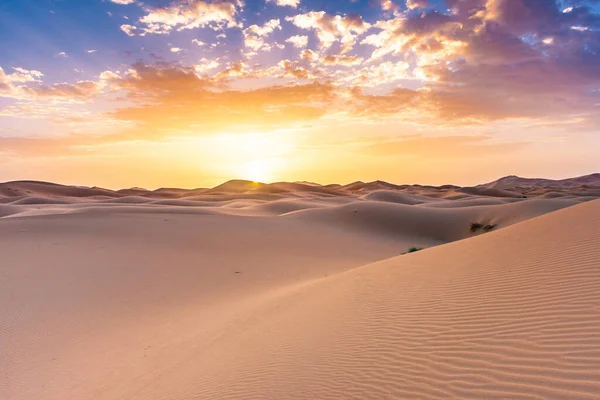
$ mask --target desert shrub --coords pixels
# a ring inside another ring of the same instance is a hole
[[[484,227],[484,225],[480,223],[474,222],[472,224],[471,222],[470,228],[471,232],[475,232]]]
[[[406,253],[403,254],[413,253],[421,250],[423,249],[423,248],[412,247],[408,249]]]
[[[488,232],[494,229],[497,226],[494,224],[489,224],[483,227],[484,232]]]

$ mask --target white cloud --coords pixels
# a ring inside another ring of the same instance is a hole
[[[86,50],[86,52],[90,54],[93,53],[97,52],[97,50],[95,49],[91,49],[93,50]]]
[[[17,67],[13,67],[14,73],[6,75],[3,75],[5,80],[12,83],[20,83],[41,82],[41,78],[45,75],[41,72],[36,70],[27,70],[23,68]]]
[[[327,55],[320,59],[321,63],[327,65],[337,65],[350,66],[362,64],[363,58],[357,56],[335,55]]]
[[[318,38],[323,49],[328,49],[335,43],[339,41],[341,45],[341,54],[351,51],[356,41],[356,38],[361,35],[369,29],[371,25],[363,20],[360,15],[347,15],[343,16],[337,15],[330,15],[323,11],[318,12],[312,11],[307,13],[298,15],[291,17],[286,17],[286,20],[291,22],[301,29],[314,30]]]
[[[317,53],[309,49],[305,49],[300,53],[300,57],[302,60],[309,61],[314,61],[318,59],[319,57]]]
[[[295,8],[297,8],[300,3],[300,0],[267,0],[267,3],[274,3],[279,6],[289,6]]]
[[[154,8],[146,8],[148,14],[140,18],[139,22],[146,25],[143,29],[144,34],[165,34],[175,28],[179,31],[187,29],[201,28],[213,24],[225,24],[229,27],[239,26],[236,20],[236,15],[244,4],[242,0],[223,0],[212,2],[208,2],[205,0],[183,0],[171,3],[168,7]]]
[[[256,25],[252,25],[245,29],[244,29],[243,33],[245,46],[255,52],[260,50],[265,51],[270,51],[272,47],[267,43],[265,43],[264,38],[276,30],[281,30],[281,24],[279,19],[273,19],[266,22],[263,26]]]
[[[429,4],[429,0],[406,0],[406,7],[410,10],[420,8],[427,8]],[[389,1],[391,0],[386,0]]]
[[[134,26],[126,24],[124,24],[120,26],[120,29],[129,36],[135,36],[136,34],[137,28]]]
[[[111,2],[117,4],[123,5],[127,5],[132,4],[136,2],[136,0],[108,0]]]
[[[60,52],[55,56],[60,57],[68,57],[68,56],[66,52]]]
[[[220,66],[219,62],[216,60],[209,60],[203,57],[200,61],[201,63],[193,66],[194,69],[197,74],[205,74],[210,70],[217,68]]]
[[[99,75],[99,77],[100,81],[104,82],[106,81],[119,79],[120,77],[119,75],[112,71],[108,70],[104,71]]]
[[[554,38],[552,37],[547,37],[542,40],[543,43],[547,45],[550,45],[554,43]]]
[[[292,44],[294,47],[299,48],[305,48],[308,44],[308,36],[295,35],[285,40],[285,42]]]
[[[170,47],[170,52],[173,53],[178,53],[182,51],[183,49],[176,47],[172,47],[171,49]]]
[[[192,42],[192,43],[197,45],[197,46],[201,47],[206,45],[206,43],[197,39],[193,39]]]
[[[403,61],[395,61],[397,62],[388,61],[376,65],[372,65],[361,69],[351,69],[346,76],[340,79],[341,83],[361,86],[372,87],[404,79],[410,79],[410,68],[409,64]]]
[[[400,7],[391,0],[380,0],[380,4],[383,10],[386,11],[397,11]],[[411,0],[407,0],[407,7],[409,7],[409,2],[410,4]]]
[[[280,19],[271,19],[262,26],[256,25],[252,25],[245,29],[244,32],[245,36],[250,34],[263,37],[271,33],[277,29],[281,30]]]
[[[6,74],[0,66],[0,97],[7,97],[22,100],[28,100],[49,99],[64,102],[76,102],[87,101],[99,93],[102,88],[101,83],[90,81],[78,81],[72,84],[68,83],[58,83],[48,86],[42,85],[42,81],[43,73],[35,70],[28,70],[18,67],[13,68],[14,72],[10,74]],[[32,83],[36,85],[28,85]]]

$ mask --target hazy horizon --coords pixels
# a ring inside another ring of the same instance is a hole
[[[35,179],[16,179],[8,181],[1,181],[0,184],[4,183],[29,181],[36,182],[44,182],[62,185],[81,187],[101,187],[105,189],[114,190],[140,188],[140,189],[155,190],[165,188],[175,188],[188,190],[193,189],[212,188],[231,181],[244,181],[253,182],[259,184],[272,184],[284,182],[291,182],[316,184],[323,186],[338,184],[342,186],[357,182],[367,182],[382,181],[396,185],[412,185],[435,186],[452,185],[462,187],[481,185],[496,181],[497,180],[511,176],[516,176],[520,178],[533,179],[539,179],[558,180],[567,179],[596,174],[598,172],[591,172],[581,175],[575,176],[553,177],[531,176],[509,175],[503,175],[488,181],[476,182],[464,184],[458,184],[453,182],[435,183],[411,182],[405,182],[389,181],[381,179],[376,179],[371,181],[367,180],[357,179],[341,182],[319,182],[312,180],[268,181],[253,181],[249,179],[234,178],[212,185],[203,185],[181,186],[177,187],[171,185],[148,187],[137,185],[118,187],[106,186],[74,182],[46,181]]]

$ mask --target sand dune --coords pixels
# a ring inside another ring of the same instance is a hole
[[[593,398],[600,397],[600,344],[598,336],[600,258],[595,245],[599,238],[600,202],[582,186],[575,191],[549,189],[532,198],[483,196],[494,188],[464,194],[455,186],[390,185],[382,181],[325,187],[307,182],[267,184],[233,181],[212,189],[107,190],[32,182],[0,183],[0,400],[238,399]],[[472,222],[495,226],[490,233],[469,230]],[[418,253],[398,256],[412,246],[429,248]]]
[[[57,196],[78,197],[84,197],[104,195],[115,196],[119,196],[114,192],[106,189],[98,188],[87,188],[72,186],[66,186],[47,182],[27,181],[18,181],[14,182],[9,182],[0,184],[0,195],[9,197],[26,196],[30,196],[53,197]]]
[[[257,308],[209,349],[202,349],[179,368],[195,372],[186,376],[176,371],[140,393],[140,399],[170,386],[170,398],[270,399],[353,399],[430,398],[595,399],[600,395],[600,344],[598,312],[600,308],[600,251],[595,244],[600,240],[600,202],[593,202],[553,213],[491,234],[366,266],[295,289]],[[207,357],[211,368],[202,366]]]
[[[438,199],[422,195],[416,194],[411,194],[404,192],[395,191],[387,190],[378,190],[369,193],[361,197],[366,200],[381,201],[402,204],[412,205],[433,202],[437,201]]]
[[[524,194],[533,195],[539,195],[550,190],[563,191],[568,191],[572,192],[581,189],[590,192],[594,195],[600,194],[600,172],[593,174],[572,178],[557,180],[534,178],[524,178],[516,176],[507,176],[486,184],[481,185],[478,187],[516,191]]]
[[[489,188],[481,187],[466,187],[455,190],[458,193],[463,193],[471,195],[492,197],[513,198],[522,198],[527,197],[523,195],[523,194],[508,190],[504,189]]]
[[[470,229],[471,223],[476,222],[486,225],[495,225],[498,229],[550,212],[577,204],[577,201],[556,199],[554,200],[532,200],[498,205],[462,207],[429,207],[383,202],[368,201],[356,202],[337,207],[309,209],[287,214],[283,218],[301,220],[334,227],[340,227],[346,230],[358,230],[370,235],[376,234],[400,238],[404,237],[419,242],[414,244],[424,245],[425,241],[434,244],[446,243],[474,236]]]

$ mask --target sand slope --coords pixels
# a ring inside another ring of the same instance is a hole
[[[0,219],[0,394],[0,399],[129,399],[124,395],[162,374],[169,363],[182,361],[192,349],[211,339],[211,329],[273,291],[331,275],[397,254],[411,244],[391,238],[370,237],[361,233],[277,218],[192,213],[196,208],[179,209],[163,206],[151,212],[144,208],[94,207],[74,213]]]
[[[553,213],[494,233],[369,265],[293,290],[256,308],[253,312],[223,328],[221,337],[209,347],[200,349],[158,382],[145,388],[135,398],[297,399],[449,399],[597,399],[600,395],[600,250],[596,245],[600,239],[600,202],[593,202]]]

